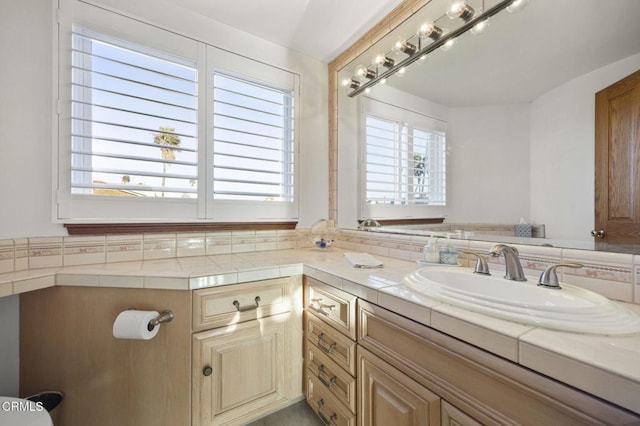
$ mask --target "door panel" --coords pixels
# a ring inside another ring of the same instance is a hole
[[[387,425],[404,426],[417,426],[440,425],[440,397],[364,349],[358,347],[358,397],[360,401],[358,424],[362,426],[383,426]]]
[[[595,230],[605,230],[604,237],[596,240],[607,243],[640,243],[640,90],[640,70],[606,88],[596,94],[595,173]]]

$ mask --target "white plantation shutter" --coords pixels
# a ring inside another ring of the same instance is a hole
[[[291,90],[276,87],[216,71],[213,78],[214,83],[213,166],[213,200],[292,201],[294,197],[294,96]]]
[[[82,2],[73,2],[73,7],[60,14],[59,32],[57,133],[54,204],[54,219],[61,222],[198,220],[232,221],[289,220],[298,218],[297,180],[298,104],[300,78],[298,74],[221,49],[200,41]]]
[[[76,194],[139,197],[164,197],[197,198],[198,165],[197,74],[196,64],[146,47],[122,41],[81,28],[75,28],[72,35],[71,128],[71,193]]]
[[[446,139],[443,122],[420,114],[402,109],[371,99],[365,99],[363,112],[364,130],[363,157],[363,186],[364,198],[363,217],[409,216],[415,213],[417,209],[410,206],[446,206]],[[402,213],[398,213],[398,207],[409,206]],[[396,213],[390,212],[395,205]]]

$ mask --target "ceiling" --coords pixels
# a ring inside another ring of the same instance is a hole
[[[434,51],[425,64],[412,64],[402,78],[391,78],[388,84],[399,89],[443,105],[456,106],[521,103],[531,102],[541,95],[577,77],[640,52],[640,0],[529,0],[528,5],[516,14],[503,12],[492,18],[488,30],[481,35],[464,34],[451,51]],[[410,30],[417,26],[414,22]],[[353,62],[364,62],[360,59]]]
[[[192,11],[277,44],[294,50],[327,63],[336,57],[399,4],[402,0],[179,0],[175,4]]]

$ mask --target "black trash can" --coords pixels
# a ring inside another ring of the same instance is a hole
[[[38,403],[49,412],[50,412],[54,409],[60,404],[64,397],[63,393],[59,391],[47,391],[32,395],[25,398],[26,399],[33,402]]]

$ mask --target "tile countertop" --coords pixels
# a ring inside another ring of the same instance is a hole
[[[104,264],[24,271],[0,275],[0,297],[57,285],[66,286],[92,286],[187,290],[302,274],[315,278],[352,294],[536,371],[549,376],[640,414],[640,334],[617,337],[578,334],[553,331],[490,317],[445,304],[407,290],[400,282],[403,276],[421,266],[413,262],[377,256],[384,264],[383,269],[354,269],[345,259],[343,250],[333,248],[326,251],[315,249],[283,250]],[[624,304],[629,308],[640,312],[640,306]]]

